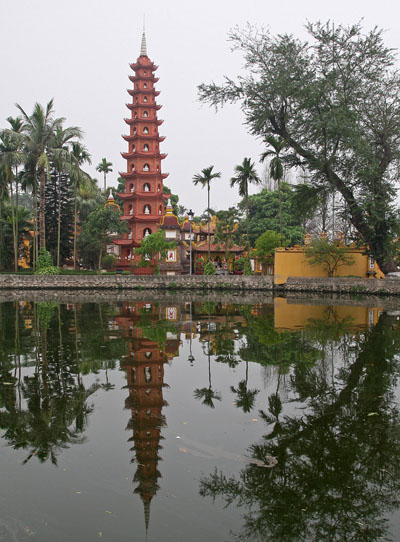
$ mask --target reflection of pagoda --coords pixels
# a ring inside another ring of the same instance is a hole
[[[129,346],[129,353],[121,363],[121,368],[126,370],[129,395],[124,405],[131,410],[131,418],[126,429],[132,430],[133,436],[128,440],[134,444],[131,450],[135,452],[135,456],[132,461],[136,461],[137,467],[133,480],[136,484],[135,493],[139,494],[144,504],[146,532],[149,526],[150,504],[153,497],[159,489],[158,481],[161,475],[158,469],[158,463],[161,459],[158,454],[162,437],[161,428],[167,424],[162,413],[162,407],[168,405],[163,397],[164,377],[164,364],[176,354],[180,343],[179,339],[167,339],[165,345],[160,346],[158,342],[146,338],[140,325],[144,319],[155,327],[160,319],[164,317],[164,311],[168,312],[168,308],[163,310],[160,315],[158,307],[151,303],[139,303],[131,304],[125,303],[116,321],[127,339]],[[174,310],[176,315],[177,307],[169,308]]]
[[[159,222],[164,213],[164,201],[167,196],[163,196],[163,180],[168,175],[161,172],[161,162],[167,155],[160,153],[159,144],[165,138],[158,135],[158,127],[164,122],[157,119],[157,111],[162,107],[156,103],[156,98],[159,94],[154,85],[159,80],[153,75],[157,68],[147,55],[145,34],[143,33],[140,55],[135,63],[130,65],[135,74],[129,77],[133,84],[133,89],[127,91],[132,97],[132,103],[126,105],[131,112],[131,117],[125,120],[129,127],[129,135],[123,136],[128,143],[128,152],[122,153],[127,162],[127,171],[121,174],[125,181],[125,190],[117,195],[123,200],[123,215],[121,219],[127,221],[129,231],[113,243],[120,246],[120,259],[119,266],[128,266],[134,257],[133,248],[139,246],[142,239],[157,230]]]

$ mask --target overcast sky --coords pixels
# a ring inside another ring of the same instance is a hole
[[[127,144],[120,136],[129,132],[123,119],[131,115],[125,104],[132,99],[125,90],[133,86],[128,77],[132,72],[128,64],[135,61],[139,54],[144,15],[149,56],[159,67],[157,89],[161,92],[157,102],[163,106],[158,115],[164,122],[159,133],[167,137],[160,150],[169,154],[162,164],[163,171],[171,173],[165,182],[180,198],[180,203],[200,214],[206,206],[206,191],[192,185],[192,176],[211,164],[223,175],[213,183],[211,191],[211,208],[226,208],[238,201],[237,191],[228,187],[234,168],[246,155],[256,161],[260,174],[263,168],[257,163],[262,149],[259,142],[247,134],[239,107],[228,106],[218,113],[197,101],[197,85],[203,82],[221,82],[223,75],[234,76],[241,70],[242,59],[239,53],[232,53],[227,38],[228,31],[237,25],[243,27],[247,23],[269,26],[273,33],[292,33],[299,37],[305,37],[304,25],[306,21],[331,20],[338,24],[351,24],[362,20],[366,30],[376,26],[386,29],[386,44],[395,48],[400,48],[400,21],[398,9],[393,1],[341,0],[326,2],[319,0],[287,0],[283,3],[264,0],[153,0],[147,3],[134,0],[0,0],[0,70],[1,78],[0,127],[5,127],[7,115],[16,116],[18,112],[14,104],[18,103],[30,114],[36,101],[45,104],[54,97],[56,116],[66,117],[66,125],[79,125],[85,132],[84,142],[92,156],[93,165],[87,170],[102,183],[102,177],[94,168],[104,156],[113,163],[113,173],[109,174],[108,184],[116,185],[118,171],[125,171],[125,162],[119,154],[127,150]]]

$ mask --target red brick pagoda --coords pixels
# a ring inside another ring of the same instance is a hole
[[[114,240],[114,244],[119,245],[119,267],[129,267],[135,260],[133,248],[140,246],[141,240],[146,236],[157,231],[159,222],[164,213],[164,203],[167,196],[163,194],[163,179],[169,175],[161,173],[161,160],[167,156],[160,153],[159,143],[166,138],[159,135],[158,128],[163,121],[157,119],[157,111],[162,107],[156,104],[156,97],[159,93],[154,86],[158,79],[154,74],[158,67],[150,60],[147,54],[145,33],[143,32],[140,55],[135,63],[130,65],[135,75],[128,77],[133,83],[133,90],[127,90],[132,97],[132,103],[126,105],[131,112],[131,117],[125,120],[129,127],[130,131],[129,135],[123,137],[128,143],[128,152],[121,154],[127,160],[127,172],[119,174],[125,179],[125,191],[117,195],[123,200],[123,214],[120,219],[127,221],[129,229],[128,233],[123,234],[122,238]]]

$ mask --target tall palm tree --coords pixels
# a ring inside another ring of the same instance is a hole
[[[23,139],[24,151],[34,179],[39,175],[40,198],[39,215],[39,225],[40,247],[45,249],[45,178],[50,176],[50,162],[52,157],[52,153],[56,148],[55,131],[63,126],[64,118],[53,118],[54,109],[53,108],[54,103],[52,98],[48,103],[45,108],[38,103],[35,104],[32,114],[28,115],[21,106],[17,104],[17,107],[22,114],[24,123],[21,132]],[[76,127],[71,127],[70,130],[74,133],[76,137],[81,137],[82,133],[80,129]]]
[[[91,157],[85,146],[78,142],[73,142],[70,155],[71,161],[71,165],[69,173],[74,185],[74,243],[73,252],[74,270],[76,266],[76,252],[77,230],[77,220],[78,214],[77,210],[78,202],[78,192],[80,188],[93,188],[95,181],[85,172],[80,167],[85,163],[91,164]]]
[[[281,187],[280,183],[283,178],[284,174],[283,164],[281,159],[280,152],[286,147],[284,140],[280,139],[277,139],[272,136],[267,136],[264,142],[272,147],[272,149],[265,151],[261,156],[261,161],[264,161],[268,156],[273,156],[272,160],[271,160],[269,165],[270,171],[270,175],[274,181],[277,181],[278,185],[279,206],[280,228],[280,232],[281,238],[283,234],[282,227],[282,210]]]
[[[110,161],[109,163],[106,158],[102,158],[102,161],[96,166],[96,170],[100,172],[103,172],[104,176],[104,192],[106,192],[106,174],[113,171],[111,167],[113,165]]]
[[[230,179],[230,186],[233,187],[238,184],[239,195],[243,198],[245,198],[246,212],[246,235],[247,245],[249,249],[248,219],[248,187],[249,183],[260,184],[261,180],[258,176],[254,166],[255,166],[254,162],[252,163],[250,158],[244,157],[242,164],[237,165],[234,170],[236,175]]]
[[[210,183],[213,179],[221,177],[221,172],[213,172],[213,165],[206,168],[202,169],[200,174],[194,175],[193,180],[194,185],[201,184],[203,188],[207,185],[207,202],[208,224],[208,261],[210,261]]]
[[[76,135],[75,128],[67,128],[65,129],[61,126],[57,126],[54,136],[55,137],[54,141],[55,147],[52,153],[52,164],[56,170],[58,185],[57,233],[57,253],[56,264],[58,268],[60,264],[61,214],[61,181],[62,175],[66,173],[70,170],[71,158],[70,154],[71,152],[71,141]]]
[[[15,218],[14,222],[15,224],[13,232],[14,236],[14,242],[17,246],[19,236],[18,229],[19,219],[18,221],[19,207],[18,168],[19,164],[23,161],[22,147],[21,140],[19,136],[21,133],[23,125],[23,121],[21,117],[13,117],[9,116],[6,120],[10,125],[10,129],[9,129],[13,144],[14,160],[15,188]],[[17,262],[18,258],[18,253],[15,257],[15,271],[19,270]],[[15,245],[14,252],[18,252],[18,247]],[[14,203],[12,196],[12,206]]]

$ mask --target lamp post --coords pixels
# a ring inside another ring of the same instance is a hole
[[[192,275],[192,222],[194,215],[193,211],[190,209],[188,212],[188,216],[190,227],[190,275]]]
[[[190,352],[189,351],[188,361],[190,362],[190,366],[193,366],[193,363],[195,359],[192,353],[192,334],[193,328],[192,330],[193,325],[192,316],[192,301],[190,301],[190,342],[189,346]]]

